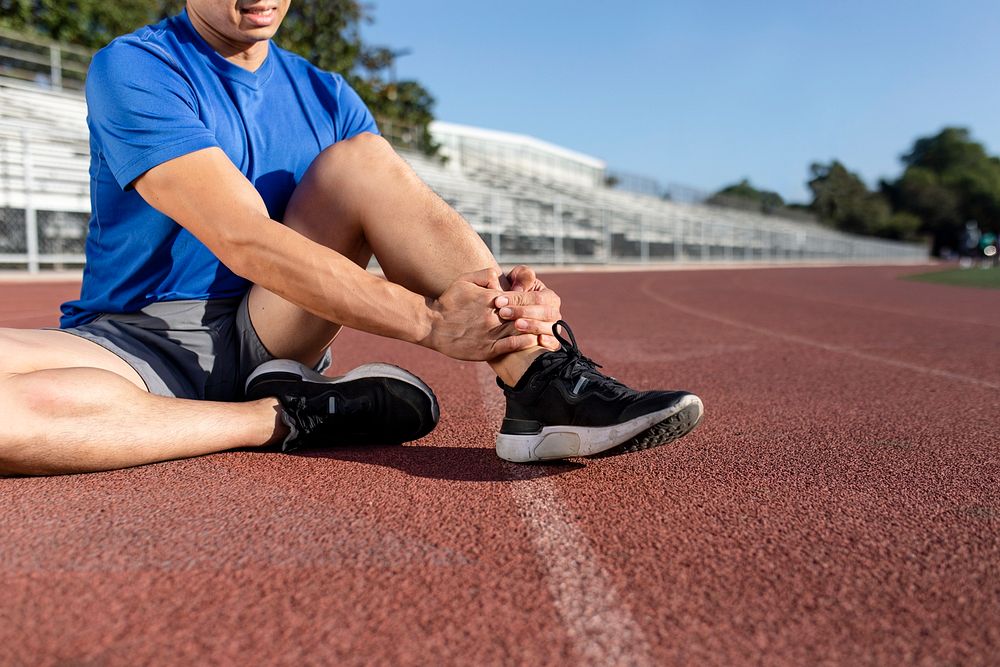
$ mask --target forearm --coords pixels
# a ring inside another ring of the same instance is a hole
[[[352,328],[405,341],[426,345],[433,325],[434,313],[425,298],[368,272],[344,256],[299,234],[260,214],[249,226],[250,233],[220,253],[220,259],[236,273],[310,312],[324,319]]]
[[[500,274],[493,266],[456,277],[444,292],[438,284],[428,298],[392,281],[383,280],[370,274],[347,257],[271,219],[259,193],[218,148],[208,148],[171,160],[151,169],[135,181],[135,187],[149,204],[180,224],[201,241],[232,271],[316,316],[352,328],[423,345],[455,358],[483,360],[535,345],[539,339],[533,334],[518,335],[513,324],[500,320],[493,302],[501,291]]]
[[[423,297],[368,273],[346,257],[307,238],[270,218],[263,200],[244,175],[237,170],[221,150],[213,148],[195,152],[167,162],[149,171],[135,182],[135,187],[149,204],[185,227],[209,248],[226,266],[239,275],[326,320],[368,332],[426,345],[435,314]]]

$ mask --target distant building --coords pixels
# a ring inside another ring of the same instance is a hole
[[[441,145],[441,155],[447,158],[449,165],[454,169],[473,174],[480,169],[491,172],[509,171],[543,181],[559,182],[584,187],[602,187],[605,182],[607,165],[602,160],[528,136],[450,123],[435,121],[429,127],[435,141]]]

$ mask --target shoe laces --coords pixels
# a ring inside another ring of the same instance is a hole
[[[369,397],[361,397],[346,399],[338,398],[335,411],[331,413],[321,410],[317,410],[304,396],[296,396],[285,401],[282,407],[295,422],[302,435],[307,435],[315,433],[322,429],[334,427],[342,418],[367,411],[372,406]]]
[[[591,383],[597,385],[613,396],[617,397],[632,391],[625,385],[597,370],[602,366],[583,354],[580,350],[572,330],[564,320],[558,320],[552,329],[554,337],[561,343],[560,351],[550,353],[550,362],[544,371],[546,375],[551,373],[570,382],[581,375],[586,374]],[[564,330],[568,336],[567,338],[560,334],[560,329]]]

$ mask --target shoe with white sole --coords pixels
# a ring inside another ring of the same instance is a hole
[[[696,395],[683,391],[636,391],[597,370],[600,366],[581,354],[572,331],[563,320],[553,326],[553,333],[563,346],[560,350],[542,353],[513,388],[497,380],[506,397],[506,413],[495,445],[499,458],[514,462],[553,460],[602,454],[607,455],[636,451],[667,444],[689,433],[702,420],[703,404]],[[559,333],[560,327],[569,335],[569,341]]]
[[[418,439],[435,429],[440,414],[437,399],[429,387],[416,376],[399,367],[381,363],[363,365],[340,377],[327,377],[300,363],[288,360],[273,360],[258,367],[246,381],[246,395],[249,400],[275,396],[281,405],[280,417],[291,431],[282,444],[282,451],[289,451],[303,447],[320,447],[334,445],[358,445],[397,444]]]

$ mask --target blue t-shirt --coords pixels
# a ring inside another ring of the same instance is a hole
[[[135,312],[152,302],[233,297],[245,292],[249,283],[226,268],[209,249],[178,224],[149,206],[130,185],[144,172],[164,162],[203,148],[219,147],[260,192],[271,218],[281,221],[292,191],[318,153],[335,142],[378,129],[368,109],[341,76],[319,70],[303,59],[270,44],[268,56],[255,73],[226,61],[197,34],[184,13],[116,39],[93,57],[86,83],[91,152],[90,180],[92,213],[86,247],[86,263],[80,299],[63,304],[63,329],[88,322],[101,313]]]

